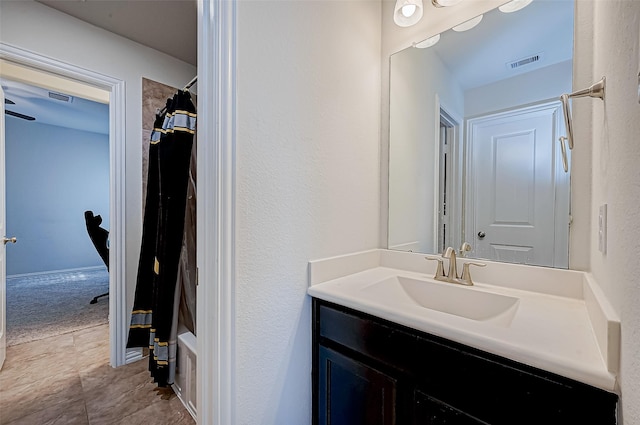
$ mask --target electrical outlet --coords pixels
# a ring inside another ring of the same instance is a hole
[[[606,255],[607,235],[607,204],[604,204],[599,207],[598,226],[599,226],[598,233],[598,247],[600,252]]]

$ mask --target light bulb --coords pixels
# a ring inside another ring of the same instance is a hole
[[[395,24],[401,27],[407,27],[415,24],[420,21],[423,15],[423,7],[422,0],[396,0],[393,17]]]
[[[407,4],[409,5],[405,5],[401,8],[401,12],[403,16],[408,18],[412,16],[415,12],[417,7],[416,6],[415,4]]]

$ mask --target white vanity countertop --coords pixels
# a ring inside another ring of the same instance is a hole
[[[615,390],[619,341],[619,320],[591,277],[587,273],[490,262],[482,269],[471,269],[475,285],[465,290],[489,292],[519,298],[518,306],[511,321],[505,325],[488,321],[477,321],[425,308],[413,303],[384,302],[382,298],[363,296],[363,289],[377,282],[397,276],[431,281],[435,271],[435,262],[424,260],[425,255],[382,250],[371,251],[311,262],[309,295],[357,310],[412,328],[445,338],[610,391]],[[437,282],[443,285],[455,284]]]

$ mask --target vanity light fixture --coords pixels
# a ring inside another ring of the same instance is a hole
[[[513,0],[503,5],[498,8],[501,12],[506,13],[510,13],[515,12],[522,9],[527,6],[533,1],[531,0]]]
[[[430,47],[434,45],[439,41],[441,36],[440,34],[436,34],[436,35],[417,43],[413,43],[413,47],[418,48],[426,48]]]
[[[415,24],[423,17],[423,7],[422,0],[397,0],[394,10],[394,22],[401,27],[407,27]]]
[[[473,28],[477,25],[479,24],[483,17],[483,15],[480,15],[467,21],[454,27],[451,29],[457,32],[461,32],[466,31]]]
[[[453,6],[459,3],[462,0],[432,0],[432,4],[437,7],[448,7]]]

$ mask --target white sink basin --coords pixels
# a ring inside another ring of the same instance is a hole
[[[473,320],[486,322],[505,327],[509,326],[517,310],[519,302],[518,298],[483,291],[472,288],[450,283],[416,279],[399,276],[394,276],[375,283],[362,288],[362,296],[369,299],[386,305],[410,303],[424,308]]]

